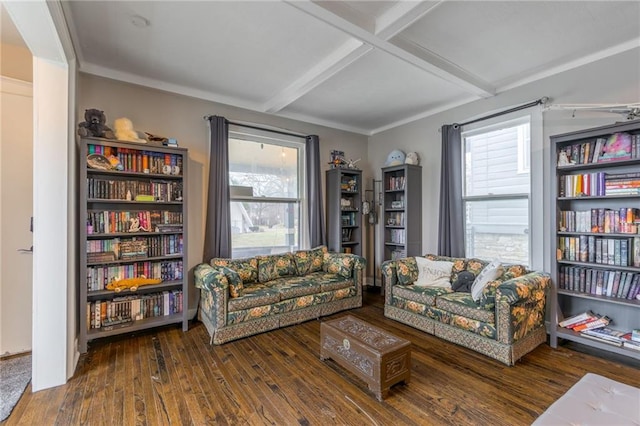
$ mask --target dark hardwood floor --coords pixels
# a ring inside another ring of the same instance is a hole
[[[380,294],[365,293],[365,306],[349,313],[412,341],[412,375],[410,383],[394,386],[384,402],[378,402],[365,384],[330,360],[325,362],[319,360],[320,321],[312,321],[217,346],[209,346],[209,337],[203,325],[196,321],[186,333],[175,327],[91,343],[88,354],[82,356],[74,376],[66,385],[34,393],[29,386],[5,424],[52,424],[63,425],[86,424],[175,424],[186,424],[365,425],[528,425],[586,373],[591,372],[640,388],[639,364],[632,360],[615,361],[562,347],[554,350],[543,344],[511,368],[470,350],[444,341],[384,317]],[[342,316],[344,312],[321,320]]]

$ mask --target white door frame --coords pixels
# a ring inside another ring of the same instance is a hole
[[[76,290],[77,286],[75,230],[77,226],[75,200],[76,154],[74,132],[75,88],[76,72],[75,57],[60,3],[38,0],[27,2],[2,2],[33,56],[34,146],[34,186],[33,213],[34,219],[33,298],[32,390],[36,391],[63,384],[73,375],[77,361]]]

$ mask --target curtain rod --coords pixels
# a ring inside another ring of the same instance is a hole
[[[264,131],[290,136],[305,138],[308,136],[306,135],[300,134],[272,129],[255,125],[251,125],[238,122],[234,122],[229,120],[225,118],[225,121],[229,124],[247,128]],[[214,117],[217,117],[214,115],[203,116],[204,120],[209,120]]]
[[[467,125],[482,121],[514,112],[534,106],[547,103],[550,99],[547,97],[543,97],[539,99],[519,106],[518,106],[505,110],[469,121],[462,123],[453,123],[454,128],[456,128]]]

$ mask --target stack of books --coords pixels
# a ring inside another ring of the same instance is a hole
[[[616,346],[640,351],[640,329],[629,331],[616,330],[607,326],[613,321],[606,316],[597,315],[590,311],[587,311],[567,318],[559,323],[559,326],[578,332],[583,337]]]

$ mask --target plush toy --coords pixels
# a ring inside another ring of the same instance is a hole
[[[384,166],[386,167],[391,166],[401,165],[404,163],[405,159],[405,153],[402,151],[397,149],[392,151],[388,154],[388,156]]]
[[[404,163],[406,164],[415,165],[419,165],[419,157],[417,153],[415,152],[410,152],[406,154],[406,157]]]
[[[84,116],[85,120],[86,121],[79,123],[77,132],[80,137],[95,137],[111,139],[115,138],[113,131],[106,125],[106,117],[103,111],[96,109],[86,109]]]
[[[133,129],[133,125],[131,121],[127,118],[118,118],[114,121],[115,135],[118,140],[133,142],[146,143],[147,140],[139,137],[139,133]]]
[[[451,287],[454,292],[464,292],[471,293],[471,287],[476,277],[472,272],[464,271],[460,273],[459,272],[458,277]]]
[[[120,279],[116,279],[108,283],[106,287],[108,291],[109,290],[115,291],[117,293],[127,289],[131,291],[135,291],[141,286],[158,284],[162,282],[162,279],[150,278],[146,278],[143,274],[141,277]]]

